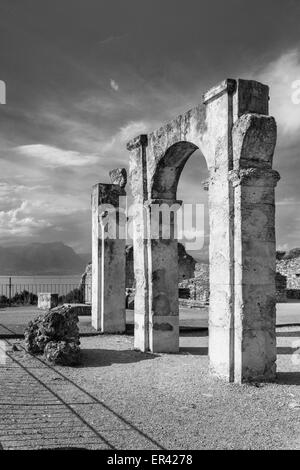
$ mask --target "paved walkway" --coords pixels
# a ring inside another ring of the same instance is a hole
[[[11,341],[5,340],[0,343],[2,362],[0,366],[1,379],[0,386],[0,441],[3,449],[30,449],[75,447],[76,448],[109,449],[122,448],[122,441],[127,434],[130,447],[130,441],[142,448],[160,449],[161,447],[154,439],[144,433],[86,390],[66,377],[61,371],[50,366],[44,361],[25,352],[21,343],[14,347],[19,349],[13,352]]]
[[[77,448],[102,449],[241,449],[300,448],[300,382],[299,361],[292,361],[300,344],[300,328],[281,328],[278,332],[278,383],[258,387],[229,385],[208,375],[207,332],[187,332],[181,337],[180,354],[146,354],[133,350],[132,336],[96,336],[82,338],[83,364],[79,367],[52,367],[39,357],[34,357],[24,351],[22,340],[0,340],[0,445],[5,449]]]

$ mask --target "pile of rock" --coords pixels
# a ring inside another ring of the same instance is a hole
[[[275,280],[276,288],[276,302],[287,302],[287,280],[286,276],[282,275],[280,272],[276,272]]]
[[[63,306],[52,309],[47,312],[40,315],[29,323],[25,331],[25,346],[28,352],[35,354],[44,354],[46,360],[53,364],[68,365],[76,365],[80,363],[81,357],[79,332],[78,323],[78,316],[76,310],[70,306]]]
[[[286,281],[286,287],[285,285],[287,299],[300,299],[300,248],[295,248],[286,253],[284,252],[277,252],[276,255],[277,255],[276,270],[280,275],[285,277]],[[277,296],[281,296],[281,292],[277,290]],[[278,277],[277,281],[276,288],[278,285]]]
[[[209,265],[205,263],[196,263],[194,277],[189,279],[184,280],[179,283],[179,294],[184,291],[186,293],[189,289],[189,297],[185,293],[184,298],[180,298],[180,305],[184,306],[197,307],[207,305],[209,302],[210,291],[209,290]]]

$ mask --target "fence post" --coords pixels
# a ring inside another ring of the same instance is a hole
[[[12,282],[11,277],[9,277],[9,306],[11,306],[11,294]]]

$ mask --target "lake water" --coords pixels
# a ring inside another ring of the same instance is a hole
[[[80,285],[81,275],[67,275],[65,276],[11,276],[11,293],[12,297],[16,292],[21,292],[24,290],[37,294],[39,292],[47,292],[56,293],[60,295],[64,295]],[[0,276],[0,295],[8,296],[9,292],[9,276]]]

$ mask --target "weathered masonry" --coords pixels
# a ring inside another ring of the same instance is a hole
[[[162,203],[172,206],[177,203],[176,195],[179,178],[186,162],[196,149],[200,149],[205,157],[209,172],[210,267],[209,348],[209,359],[212,372],[231,381],[239,382],[254,379],[273,380],[276,372],[275,301],[275,214],[274,189],[280,175],[271,168],[276,141],[276,124],[274,118],[268,115],[269,90],[267,86],[254,81],[228,79],[204,94],[203,103],[151,134],[139,136],[127,144],[130,155],[130,181],[134,200],[138,208],[134,215],[134,268],[136,284],[135,309],[135,347],[143,351],[164,352],[177,352],[179,348],[178,278],[177,241],[171,229],[170,239],[161,238],[153,239],[148,236],[153,207]]]
[[[92,325],[96,330],[100,330],[104,333],[124,333],[126,326],[125,303],[125,248],[126,241],[125,237],[120,236],[120,231],[125,224],[122,218],[126,215],[120,211],[120,202],[126,195],[125,189],[126,181],[126,171],[117,169],[110,172],[111,179],[113,184],[95,184],[92,191]]]

